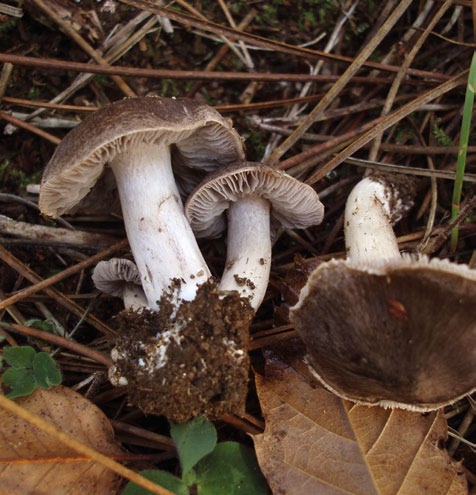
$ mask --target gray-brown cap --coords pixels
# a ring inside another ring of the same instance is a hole
[[[321,264],[311,275],[301,293],[299,301],[290,311],[291,320],[307,348],[309,364],[324,385],[341,397],[365,404],[425,411],[440,408],[476,390],[476,273],[464,265],[456,265],[443,260],[414,260],[406,255],[400,260],[378,261],[374,263],[336,260]]]
[[[188,199],[185,205],[186,215],[197,237],[217,237],[226,229],[226,222],[223,214],[231,205],[247,196],[256,195],[268,201],[271,206],[271,218],[286,228],[296,228],[301,229],[320,224],[324,215],[324,206],[320,201],[316,192],[312,187],[275,168],[260,163],[246,162],[227,167],[209,175],[195,190]]]
[[[172,146],[172,161],[174,166],[178,171],[178,182],[182,181],[184,190],[189,191],[200,181],[204,174],[198,170],[208,172],[218,167],[232,163],[243,158],[244,152],[242,140],[233,128],[231,122],[207,105],[191,99],[182,98],[138,97],[120,100],[98,111],[84,119],[79,125],[68,133],[57,148],[46,168],[42,179],[39,205],[42,212],[49,216],[56,217],[68,211],[87,195],[103,172],[105,164],[127,148],[130,143],[165,144]],[[197,172],[197,178],[194,171],[186,171],[192,168]]]

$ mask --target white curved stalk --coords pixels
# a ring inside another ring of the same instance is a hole
[[[198,286],[210,278],[210,272],[200,251],[192,231],[184,215],[183,206],[172,171],[169,146],[148,145],[143,143],[137,146],[132,146],[125,152],[116,155],[110,163],[114,173],[118,187],[125,226],[132,253],[141,276],[142,284],[150,309],[158,310],[157,302],[175,280],[180,280],[180,286],[175,294],[178,299],[193,300]]]
[[[148,302],[142,287],[132,283],[125,284],[122,299],[123,297],[124,306],[126,310],[129,309],[133,311],[138,312],[144,308],[148,307]]]
[[[401,258],[396,238],[392,226],[392,220],[391,201],[398,201],[389,184],[368,177],[362,180],[354,187],[349,196],[346,204],[344,225],[347,254],[348,259],[355,261],[372,262],[383,259]]]
[[[236,290],[242,297],[249,298],[250,305],[256,310],[260,305],[266,292],[269,278],[272,251],[270,227],[270,202],[256,195],[249,195],[231,204],[228,211],[227,255],[225,269],[218,288],[225,291]]]

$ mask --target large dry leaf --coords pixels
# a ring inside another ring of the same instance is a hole
[[[99,464],[87,461],[69,461],[61,458],[78,456],[77,452],[6,411],[0,410],[0,495],[111,495],[117,493],[119,477]],[[32,395],[15,400],[23,407],[45,419],[83,443],[105,454],[118,454],[122,452],[114,441],[112,428],[106,417],[96,406],[79,394],[65,387],[59,386],[49,390],[37,389]],[[51,462],[52,457],[58,457],[57,462]],[[13,460],[9,462],[1,462],[3,460]]]
[[[265,433],[253,437],[260,466],[272,489],[274,494],[363,495],[462,495],[467,493],[466,482],[459,466],[451,460],[442,446],[446,435],[446,421],[441,413],[422,414],[414,412],[361,406],[342,400],[329,392],[311,378],[301,359],[287,359],[287,364],[276,354],[267,352],[265,376],[257,375],[256,379],[259,398],[266,421]]]

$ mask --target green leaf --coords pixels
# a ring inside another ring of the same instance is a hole
[[[37,382],[40,387],[47,389],[60,384],[62,380],[61,372],[57,364],[49,354],[45,352],[38,352],[33,359],[33,372]]]
[[[212,452],[216,445],[217,439],[217,434],[214,425],[206,418],[202,416],[194,419],[184,424],[175,424],[171,425],[171,436],[176,445],[182,469],[182,479],[187,476],[188,472],[196,465],[198,461],[208,454]]]
[[[460,212],[460,203],[464,178],[468,145],[470,133],[472,132],[471,125],[474,104],[476,83],[476,51],[472,57],[468,77],[460,133],[459,148],[457,160],[455,180],[453,189],[452,204],[452,220],[456,219]],[[451,252],[455,252],[458,242],[459,228],[456,224],[451,233],[450,246]]]
[[[39,329],[50,333],[54,333],[55,327],[55,325],[51,322],[47,320],[35,319],[31,319],[27,321],[26,320],[25,325],[29,327]]]
[[[253,450],[237,442],[222,442],[217,445],[213,452],[200,461],[196,467],[197,495],[266,495],[268,491],[267,483],[260,470],[258,464],[255,454]]]
[[[33,359],[36,353],[32,346],[14,346],[12,347],[6,347],[3,352],[4,359],[12,367],[17,369],[31,367],[33,362]]]
[[[196,474],[194,470],[192,469],[190,469],[186,474],[182,476],[182,480],[185,485],[189,487],[191,487],[195,485],[196,483]]]
[[[32,371],[28,369],[24,368],[19,369],[15,368],[10,368],[5,371],[2,377],[2,382],[8,384],[11,390],[6,396],[11,399],[24,396],[29,395],[36,389],[37,383]]]
[[[146,478],[167,489],[178,495],[189,495],[188,489],[180,479],[168,472],[160,470],[145,470],[139,473]],[[126,486],[121,495],[150,495],[153,493],[148,490],[141,487],[133,482],[129,482]]]

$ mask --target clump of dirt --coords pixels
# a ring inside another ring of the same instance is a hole
[[[247,299],[241,297],[234,291],[227,292],[219,291],[214,281],[208,281],[200,287],[194,301],[182,301],[177,310],[172,306],[172,294],[162,297],[158,311],[145,310],[141,312],[123,311],[117,318],[120,336],[112,353],[114,362],[110,372],[111,381],[115,384],[127,384],[129,402],[137,406],[146,413],[163,415],[175,422],[184,422],[199,415],[216,418],[225,413],[243,414],[248,387],[249,365],[248,351],[249,331],[253,310]]]

